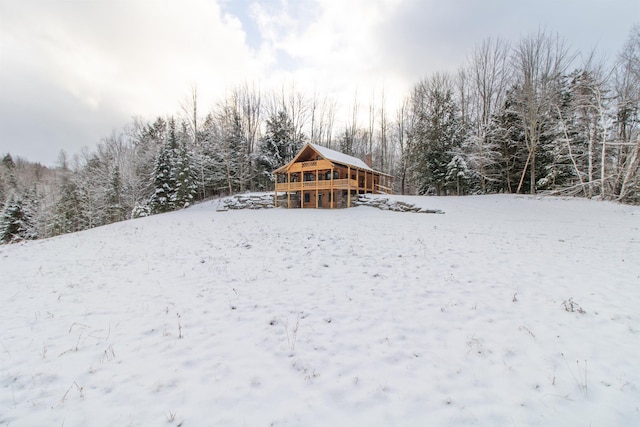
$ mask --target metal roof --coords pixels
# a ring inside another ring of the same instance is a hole
[[[305,145],[298,153],[291,162],[275,170],[275,173],[287,171],[288,166],[296,162],[298,158],[304,151],[307,147],[311,147],[315,151],[322,157],[330,162],[352,167],[363,170],[389,176],[389,175],[375,170],[370,167],[362,160],[356,157],[352,156],[312,143],[306,143]]]

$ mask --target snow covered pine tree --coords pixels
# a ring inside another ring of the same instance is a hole
[[[26,203],[25,205],[22,200],[11,197],[7,202],[3,210],[0,220],[0,242],[5,243],[13,243],[25,240],[30,240],[37,239],[38,235],[34,222],[33,214]]]

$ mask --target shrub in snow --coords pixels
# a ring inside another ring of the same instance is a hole
[[[149,206],[147,205],[136,205],[133,209],[131,214],[132,218],[137,218],[150,216],[151,214],[151,210]]]
[[[562,304],[565,310],[565,311],[572,312],[577,312],[583,314],[587,312],[579,305],[579,304],[574,301],[573,302],[573,298],[569,298],[568,300],[564,300]]]

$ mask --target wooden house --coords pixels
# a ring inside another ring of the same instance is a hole
[[[274,174],[276,179],[275,190],[275,203],[288,208],[336,208],[351,207],[352,199],[359,194],[372,193],[383,193],[392,194],[392,176],[372,169],[370,160],[366,163],[360,159],[308,142],[298,153],[291,162],[275,170]]]

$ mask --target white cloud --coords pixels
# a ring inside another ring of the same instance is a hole
[[[60,147],[74,153],[83,145],[91,146],[127,122],[131,115],[152,116],[176,113],[192,85],[197,85],[202,109],[208,109],[225,95],[225,91],[245,82],[256,82],[263,91],[294,83],[301,91],[334,97],[347,109],[357,91],[361,102],[369,103],[374,93],[378,99],[383,88],[390,106],[396,105],[414,83],[431,72],[457,69],[474,45],[489,36],[515,41],[521,36],[542,27],[565,36],[570,44],[583,51],[597,45],[612,56],[620,48],[633,20],[640,12],[640,4],[632,0],[613,0],[609,3],[573,0],[562,5],[550,0],[528,3],[499,0],[484,1],[454,0],[445,2],[433,0],[111,0],[0,0],[0,150],[51,163]]]
[[[32,128],[48,121],[56,112],[42,103],[53,95],[68,98],[57,102],[61,105],[75,105],[86,113],[76,117],[78,127],[94,126],[95,139],[76,142],[76,152],[79,145],[94,145],[112,129],[122,126],[130,115],[152,116],[174,113],[179,102],[186,96],[191,85],[197,85],[203,107],[224,95],[225,88],[259,76],[262,67],[246,44],[244,31],[238,18],[223,13],[216,3],[204,0],[172,1],[119,1],[109,2],[51,1],[10,2],[1,0],[0,5],[1,22],[0,29],[2,67],[0,71],[2,80],[2,110],[7,113],[0,120],[1,147],[40,161],[37,147],[46,144],[43,138],[62,139],[52,127],[47,131],[14,126],[16,121],[27,121],[25,117],[9,117],[17,112],[12,99],[33,92],[35,80],[38,93],[33,94],[30,122]],[[73,132],[60,131],[68,135]]]
[[[295,67],[279,67],[272,76],[273,80],[280,82],[289,80],[297,82],[299,86],[351,102],[356,91],[368,102],[374,89],[381,93],[383,85],[388,92],[400,94],[407,86],[394,71],[377,45],[377,30],[391,10],[401,4],[403,0],[358,0],[346,2],[339,0],[319,0],[314,2],[306,1],[302,7],[298,1],[294,7],[307,9],[307,17],[301,21],[292,16],[294,6],[284,1],[277,11],[254,3],[253,14],[261,29],[264,37],[263,49],[271,52],[274,57],[285,57]]]

